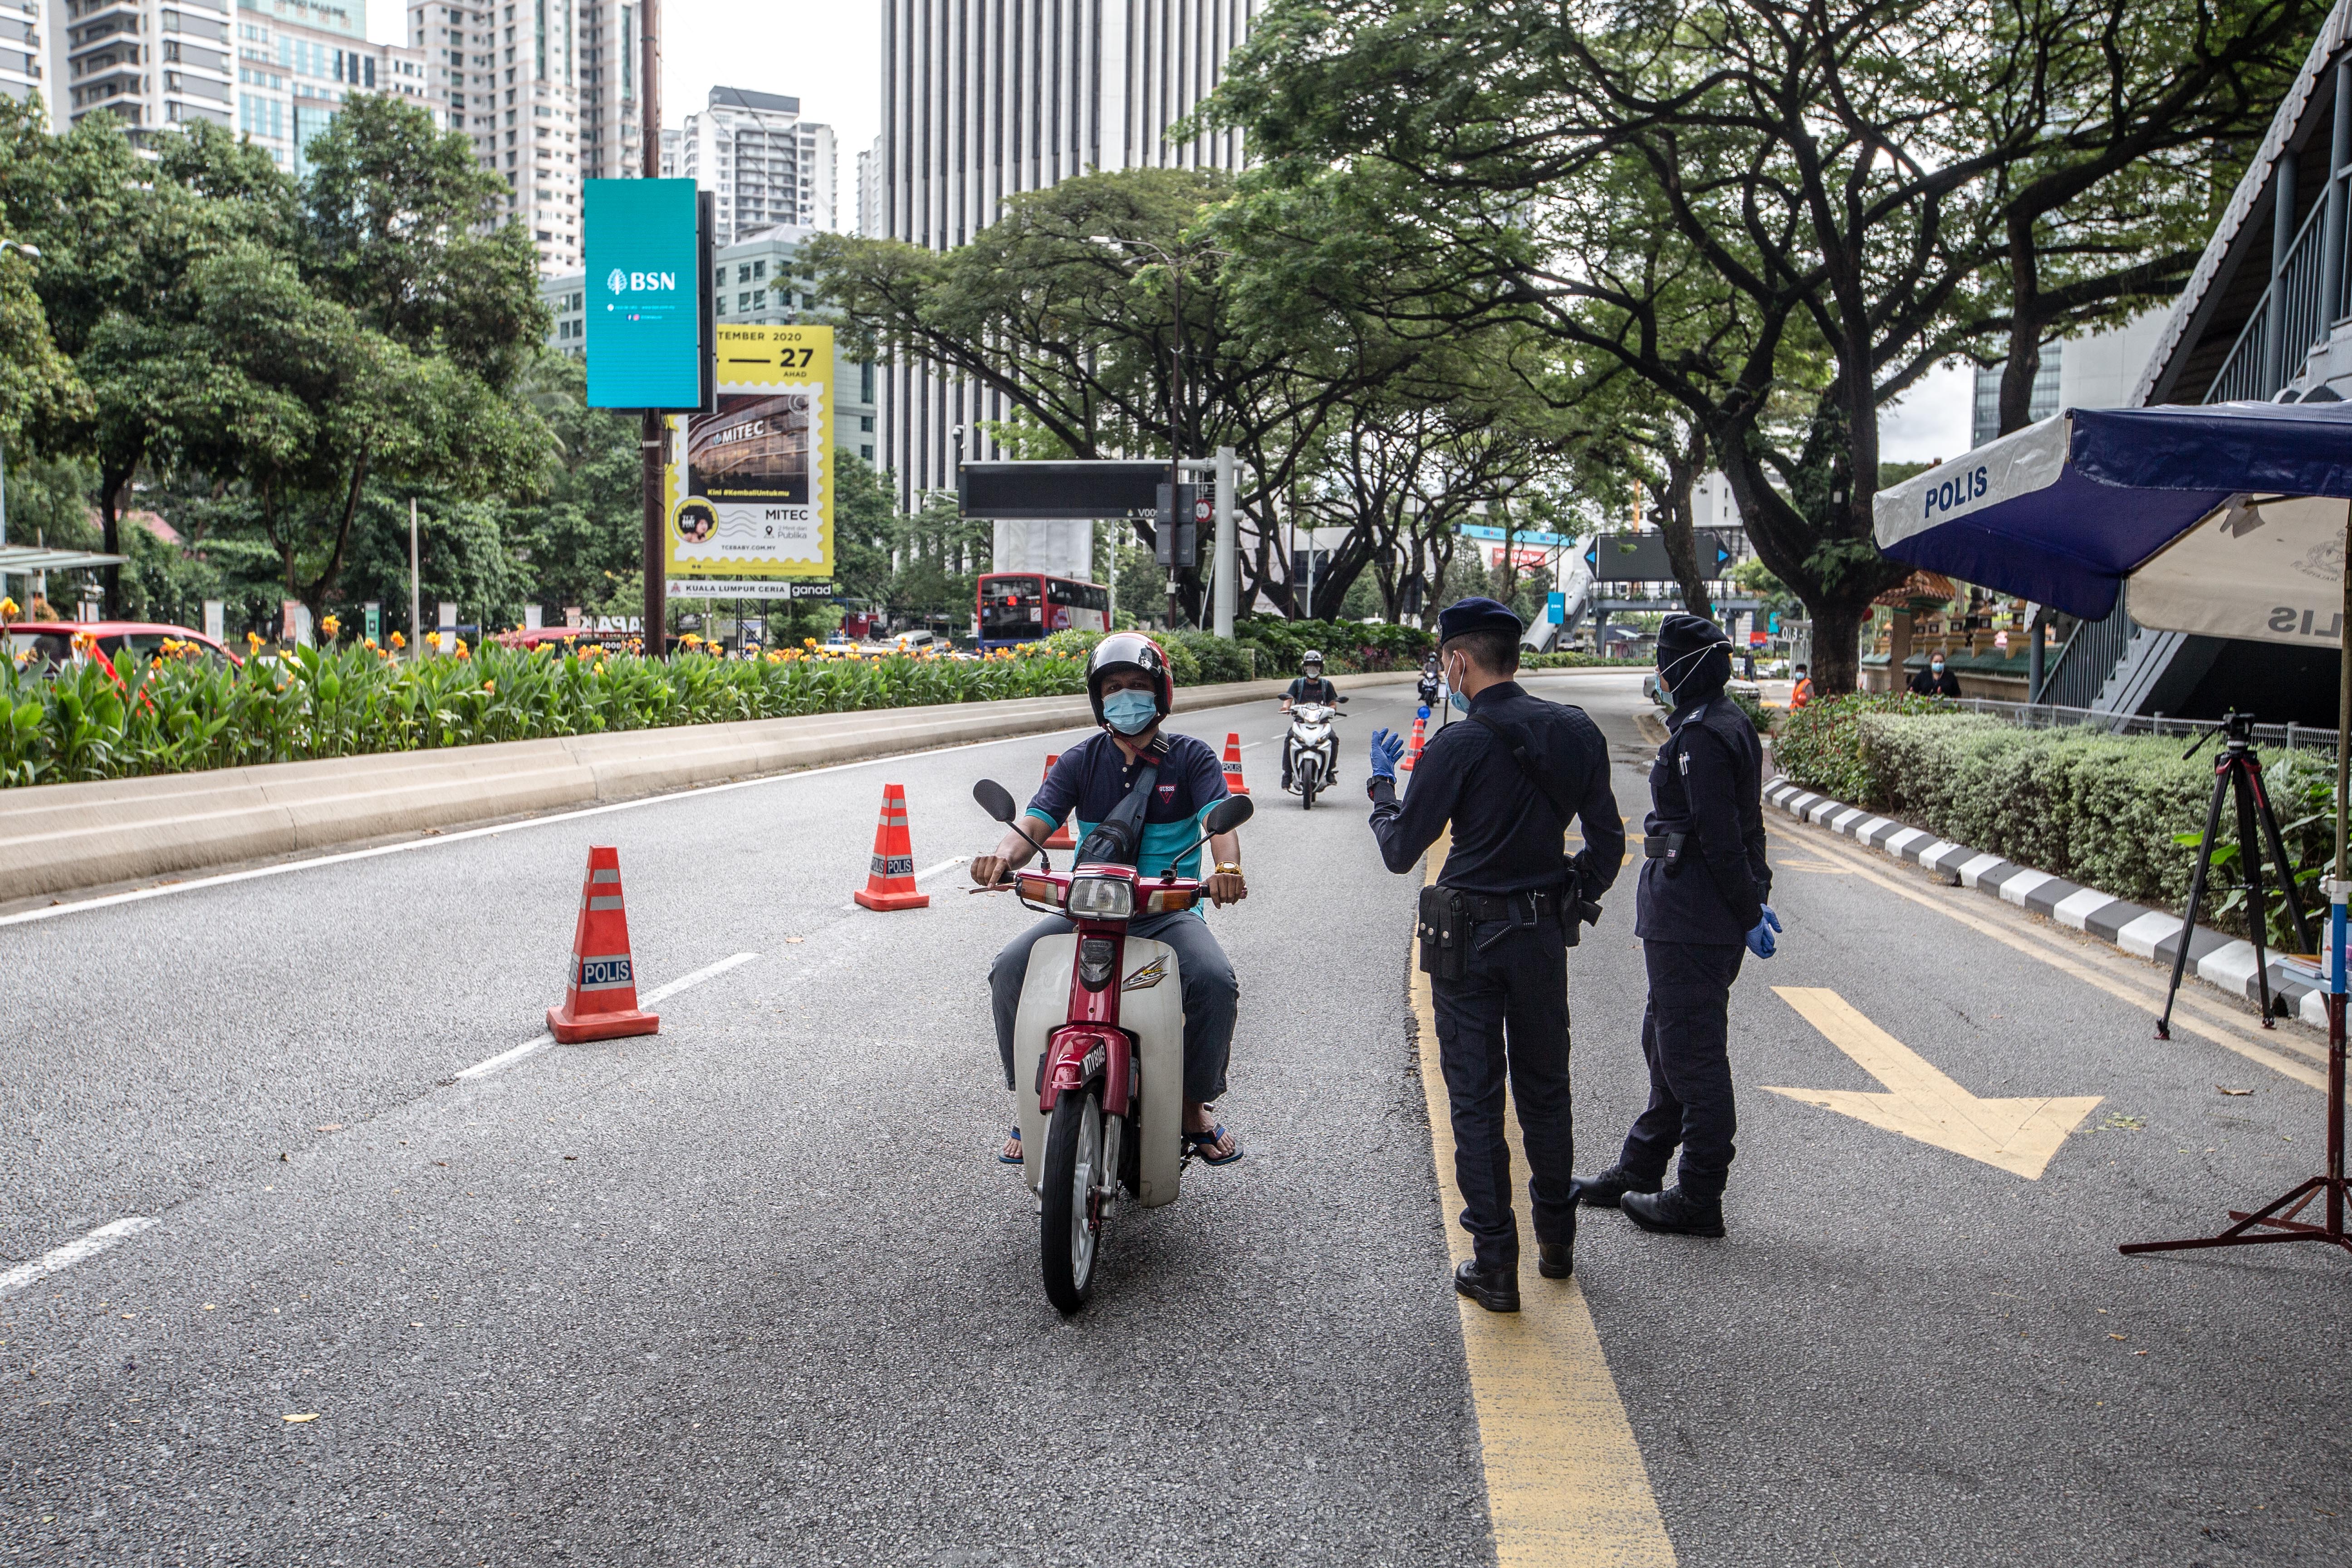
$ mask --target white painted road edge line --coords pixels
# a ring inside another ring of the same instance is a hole
[[[914,879],[918,881],[968,863],[971,857],[957,856],[915,872]]]
[[[740,952],[671,982],[643,995],[639,1000],[639,1007],[650,1007],[692,986],[758,957],[755,952]],[[458,1072],[454,1078],[459,1081],[488,1076],[555,1043],[551,1034],[543,1033],[534,1038]]]
[[[58,1273],[106,1250],[122,1239],[155,1226],[159,1221],[150,1216],[131,1216],[114,1221],[42,1256],[0,1272],[0,1298],[4,1298],[48,1275]]]
[[[453,832],[127,890],[122,892],[0,915],[0,928],[234,883],[416,850],[642,807],[839,772],[898,763],[909,758],[1034,741],[1064,731],[1046,731],[1030,734],[967,742],[811,768],[780,772]],[[1091,732],[1090,726],[1074,725],[1064,728]],[[1255,699],[1223,706],[1253,706]],[[1203,714],[1223,711],[1223,707],[1195,710]]]

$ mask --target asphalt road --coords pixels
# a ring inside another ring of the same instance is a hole
[[[1179,727],[1217,742],[1236,729],[1263,815],[1243,832],[1253,898],[1212,918],[1243,979],[1233,1090],[1220,1110],[1249,1157],[1189,1175],[1177,1205],[1116,1216],[1096,1304],[1066,1323],[1037,1288],[1034,1204],[991,1152],[1006,1111],[985,1016],[984,965],[1024,915],[937,870],[924,911],[855,911],[882,783],[907,786],[918,868],[983,848],[995,832],[968,796],[983,773],[1025,795],[1054,740],[1004,742],[793,776],[5,928],[0,944],[0,1270],[131,1215],[157,1225],[0,1300],[0,1558],[86,1563],[1471,1563],[1494,1560],[1482,1464],[1404,1001],[1413,879],[1387,876],[1362,826],[1362,737],[1408,714],[1404,687],[1355,695],[1340,788],[1312,814],[1277,794],[1274,704],[1185,716]],[[2200,1231],[2317,1168],[2320,1096],[2205,1039],[2150,1042],[2145,1015],[2080,973],[2152,988],[2147,968],[1775,819],[1784,952],[1744,974],[1733,1003],[1742,1130],[1723,1243],[1651,1239],[1612,1215],[1587,1221],[1577,1271],[1683,1563],[2344,1563],[2346,1259],[2300,1247],[2126,1260],[2116,1241]],[[2034,1181],[1764,1089],[1880,1088],[1769,987],[1825,987],[1975,1094],[2101,1097]],[[585,846],[619,844],[639,973],[649,986],[756,953],[663,1003],[657,1038],[541,1050],[488,1078],[457,1074],[534,1037],[559,992]],[[1640,967],[1626,886],[1574,958],[1581,1165],[1604,1163],[1639,1101]],[[1643,759],[1630,676],[1575,676],[1537,689],[1587,702],[1628,761]],[[2255,1042],[2252,1019],[2209,1002],[2210,1016]]]

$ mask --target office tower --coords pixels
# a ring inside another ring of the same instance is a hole
[[[575,270],[582,266],[580,205],[580,54],[583,16],[593,8],[577,0],[409,0],[410,44],[424,52],[429,97],[446,112],[447,128],[467,133],[479,160],[503,176],[509,186],[505,213],[523,226],[533,243],[543,275]]]
[[[430,102],[424,50],[415,47],[369,43],[364,37],[364,10],[338,4],[291,4],[287,0],[240,0],[236,21],[236,130],[268,151],[279,166],[299,178],[308,171],[303,152],[353,93],[383,93],[404,97],[432,110],[439,125],[444,112]]]
[[[112,112],[135,145],[152,147],[158,134],[197,121],[233,124],[229,0],[58,0],[48,29],[47,100],[52,126],[61,129],[95,112]],[[331,20],[341,7],[304,5],[304,10]]]
[[[677,137],[676,175],[695,179],[698,189],[716,194],[716,242],[723,246],[763,229],[782,226],[809,229],[835,227],[834,132],[830,127],[802,120],[799,99],[730,87],[712,88],[705,109],[686,115]],[[669,173],[669,133],[664,132],[665,173]]]
[[[1021,0],[886,0],[883,26],[883,131],[877,234],[942,250],[961,245],[994,220],[1003,198],[1089,172],[1150,166],[1239,168],[1244,154],[1238,133],[1223,132],[1171,142],[1164,134],[1221,83],[1226,58],[1248,30],[1256,0],[1065,0],[1049,6]],[[903,499],[953,485],[957,431],[1008,414],[1000,395],[904,364],[887,367],[881,460],[897,471]],[[975,430],[970,457],[995,455]]]

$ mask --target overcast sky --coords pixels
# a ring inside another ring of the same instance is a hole
[[[856,153],[869,146],[879,127],[880,0],[824,0],[769,6],[706,0],[667,0],[661,8],[664,28],[664,125],[676,129],[686,112],[702,107],[712,86],[728,86],[798,97],[805,118],[833,126],[836,133],[839,222],[845,228],[855,221]],[[407,9],[396,0],[373,0],[368,8],[369,37],[378,42],[404,42]]]

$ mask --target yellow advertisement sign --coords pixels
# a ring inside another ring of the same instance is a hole
[[[829,580],[834,574],[833,420],[834,329],[828,326],[719,325],[716,330],[716,411],[674,416],[666,485],[666,557],[671,596],[789,595],[793,581]]]

